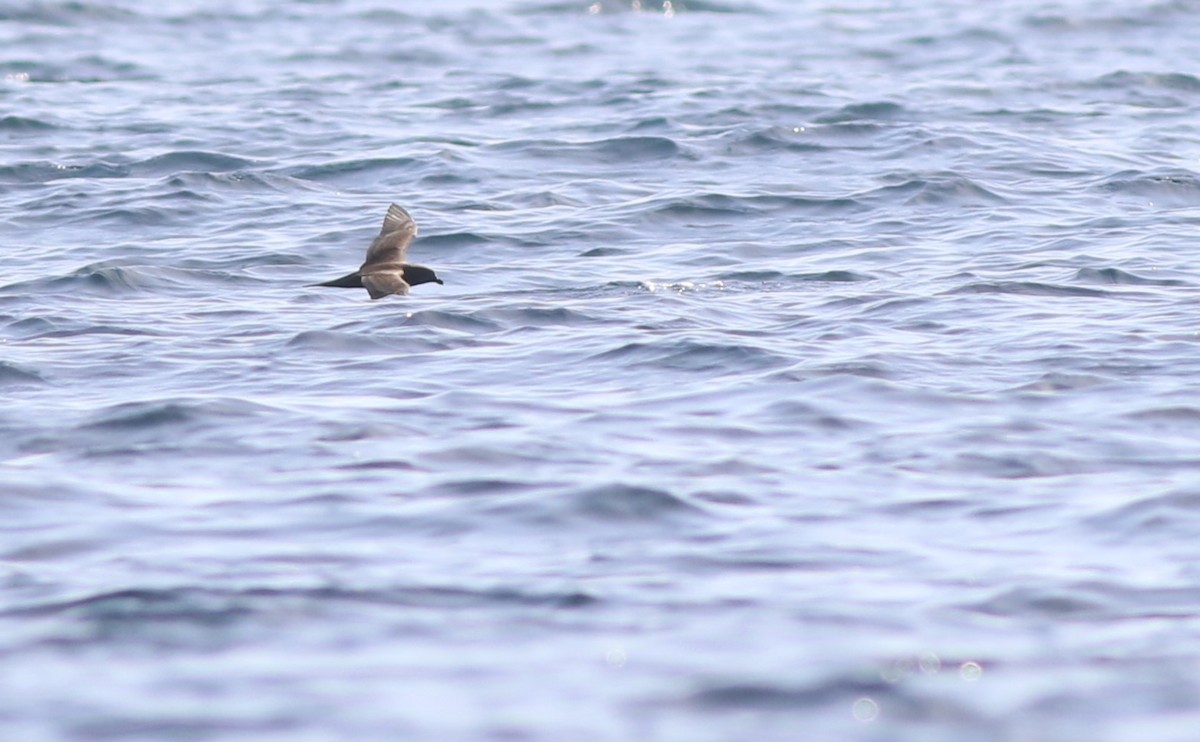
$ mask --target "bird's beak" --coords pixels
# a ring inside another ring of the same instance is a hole
[[[440,279],[436,279],[436,282],[440,285],[444,285],[444,281]]]

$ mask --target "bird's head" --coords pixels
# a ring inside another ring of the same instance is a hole
[[[435,282],[442,285],[445,282],[438,278],[434,271],[426,267],[417,265],[408,265],[404,267],[403,276],[404,280],[408,285],[413,286],[425,283]]]

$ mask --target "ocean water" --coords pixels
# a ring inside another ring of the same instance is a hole
[[[872,0],[528,0],[520,2],[1,0],[0,21],[0,737],[7,740],[1176,740],[1194,740],[1200,727],[1200,381],[1200,2]],[[409,255],[446,281],[374,302],[362,291],[309,287],[356,268],[391,201],[407,207],[422,229]]]

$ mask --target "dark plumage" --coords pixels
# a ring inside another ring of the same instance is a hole
[[[315,285],[344,288],[366,288],[372,300],[393,294],[407,295],[410,287],[424,283],[443,283],[430,268],[404,263],[408,246],[418,234],[417,225],[407,211],[395,204],[390,204],[380,232],[368,249],[365,261],[358,270],[345,276]]]

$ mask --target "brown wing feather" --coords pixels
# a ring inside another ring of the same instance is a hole
[[[381,299],[391,294],[408,294],[408,283],[404,282],[404,274],[397,270],[384,270],[362,276],[362,287],[366,288],[372,299]]]
[[[369,292],[371,299],[378,299],[388,295],[395,294],[406,295],[409,291],[409,286],[403,279],[403,273],[397,269],[390,271],[381,271],[362,275],[362,284]]]
[[[418,233],[417,225],[408,212],[396,204],[391,204],[384,219],[381,231],[368,249],[363,268],[373,265],[393,262],[398,263],[403,262],[409,245]]]

